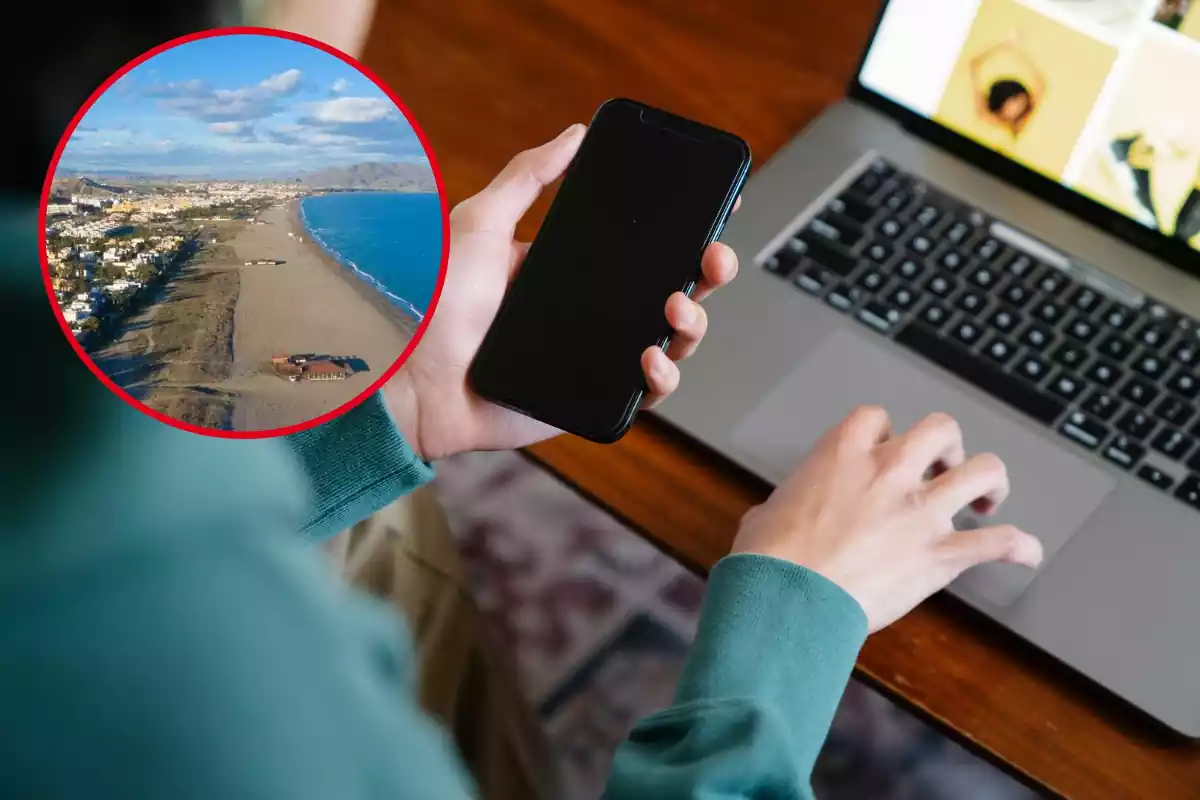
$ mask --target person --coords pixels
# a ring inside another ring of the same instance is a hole
[[[1045,95],[1045,78],[1034,62],[1021,48],[1019,37],[1015,34],[972,57],[969,65],[977,112],[985,122],[1007,129],[1014,138],[1019,137],[1034,116]],[[1023,74],[1014,75],[1005,71],[994,72],[992,77],[985,77],[985,67],[1003,54],[1009,54],[1017,60]]]
[[[1178,30],[1184,21],[1190,6],[1190,0],[1161,0],[1155,15],[1155,20],[1160,23],[1174,30]]]
[[[1140,131],[1134,131],[1116,135],[1109,144],[1109,153],[1116,168],[1126,171],[1134,199],[1146,220],[1165,233],[1186,242],[1200,235],[1200,166],[1194,156],[1188,157],[1187,148],[1181,148],[1168,137]],[[1154,175],[1182,169],[1197,170],[1191,182],[1170,180],[1162,183],[1168,186],[1179,186],[1181,193],[1176,194],[1176,202],[1168,202],[1165,209],[1156,201]],[[1183,158],[1166,158],[1166,152]]]
[[[0,544],[0,702],[7,722],[0,731],[0,784],[14,796],[445,798],[471,796],[474,790],[444,736],[411,699],[410,644],[398,619],[338,585],[315,548],[299,540],[325,538],[430,480],[435,460],[461,451],[522,446],[555,433],[543,425],[487,404],[470,391],[464,372],[525,252],[512,233],[528,206],[570,163],[584,132],[577,124],[546,145],[518,155],[487,188],[453,209],[450,259],[442,299],[421,345],[382,392],[337,420],[281,441],[233,442],[185,434],[130,411],[95,382],[71,384],[73,412],[57,421],[72,449],[30,454],[21,471],[34,479],[9,510]],[[863,641],[973,565],[998,559],[1034,566],[1042,555],[1036,538],[1006,525],[956,532],[951,519],[966,505],[990,513],[1009,493],[1004,466],[994,455],[966,456],[961,432],[951,418],[935,413],[907,432],[894,432],[883,409],[863,407],[824,437],[804,464],[741,522],[731,554],[713,568],[698,633],[673,706],[640,722],[616,754],[607,791],[611,798],[727,796],[810,796],[809,775]],[[708,324],[701,306],[676,295],[664,311],[678,334],[672,355],[683,358],[699,343]],[[642,358],[656,400],[676,389],[680,373],[672,360],[652,347]],[[733,253],[718,243],[705,252],[703,293],[726,282],[737,268]],[[32,261],[32,226],[8,227],[8,264]],[[54,330],[45,313],[41,332]]]

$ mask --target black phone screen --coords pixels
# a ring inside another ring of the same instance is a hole
[[[605,442],[620,437],[629,424],[645,388],[640,356],[648,346],[664,344],[671,331],[665,320],[665,303],[675,291],[688,290],[699,277],[702,250],[719,235],[749,167],[749,148],[735,136],[628,100],[613,100],[598,110],[539,232],[471,369],[471,380],[482,396],[568,431]]]

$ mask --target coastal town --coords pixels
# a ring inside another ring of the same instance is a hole
[[[132,182],[115,185],[81,177],[56,181],[46,211],[46,257],[57,305],[76,339],[85,347],[114,332],[128,314],[152,301],[154,287],[163,283],[205,244],[217,244],[217,237],[204,238],[211,224],[241,219],[253,222],[255,214],[263,208],[282,203],[307,193],[295,184],[254,182]],[[279,263],[276,259],[263,258],[261,263]]]

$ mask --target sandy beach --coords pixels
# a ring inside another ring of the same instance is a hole
[[[405,349],[418,324],[350,272],[308,237],[301,224],[297,201],[261,212],[258,225],[247,221],[210,223],[202,236],[200,253],[165,286],[160,299],[125,322],[120,336],[92,355],[106,374],[152,408],[193,424],[236,430],[263,430],[304,422],[353,398],[381,375]],[[291,383],[272,374],[269,361],[273,355],[307,353],[353,357],[367,367],[343,381]],[[244,265],[257,258],[283,261],[277,265]]]

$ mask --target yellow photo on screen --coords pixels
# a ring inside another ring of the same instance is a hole
[[[1193,39],[1200,41],[1200,3],[1193,3],[1192,7],[1184,18],[1179,29],[1180,33]]]
[[[1000,153],[1053,178],[1060,178],[1115,60],[1116,49],[1011,0],[985,0],[981,4],[959,58],[951,74],[934,119]]]
[[[1132,65],[1088,154],[1075,189],[1170,236],[1200,244],[1200,104],[1179,102],[1192,90],[1192,77],[1200,73],[1200,49],[1171,34],[1149,37],[1133,56]]]

